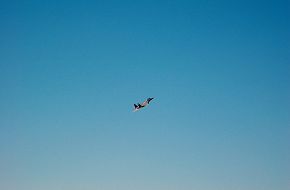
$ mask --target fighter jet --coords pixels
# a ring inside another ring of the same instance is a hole
[[[140,109],[145,107],[146,106],[151,102],[149,101],[151,101],[155,98],[147,98],[146,101],[144,101],[141,105],[140,103],[134,104],[134,111],[133,109],[134,112],[140,110]]]

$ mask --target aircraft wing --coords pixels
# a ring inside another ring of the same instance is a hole
[[[140,105],[144,106],[147,106],[148,104],[147,100],[145,101]]]

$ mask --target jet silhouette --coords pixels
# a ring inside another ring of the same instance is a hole
[[[140,110],[142,108],[143,108],[149,104],[154,98],[147,98],[146,101],[144,101],[141,105],[140,103],[134,104],[134,111],[133,109],[134,112]]]

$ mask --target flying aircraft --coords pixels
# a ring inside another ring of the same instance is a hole
[[[144,101],[141,105],[140,103],[134,104],[134,111],[133,109],[134,112],[140,110],[140,109],[145,107],[146,106],[151,102],[149,101],[151,101],[155,98],[147,98],[146,101]]]

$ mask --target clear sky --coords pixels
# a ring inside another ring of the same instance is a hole
[[[2,0],[0,7],[0,189],[11,190],[179,190],[288,190],[290,185],[290,16],[289,0],[243,0],[233,1],[227,0],[149,1],[28,1],[8,1]],[[144,100],[148,97],[155,97],[151,104],[139,112],[133,113],[133,104]]]

